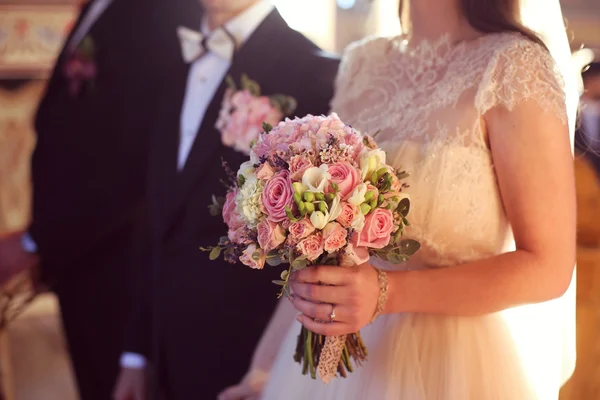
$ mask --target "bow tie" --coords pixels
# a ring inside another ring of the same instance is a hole
[[[223,59],[227,61],[231,61],[236,47],[235,40],[231,34],[223,27],[216,29],[209,35],[203,35],[199,32],[181,26],[177,28],[177,33],[180,40],[183,59],[187,63],[191,63],[203,56],[207,52],[211,52]]]

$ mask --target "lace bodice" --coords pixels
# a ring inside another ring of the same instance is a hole
[[[540,112],[555,115],[566,125],[567,117],[562,80],[551,56],[543,47],[516,33],[487,34],[477,39],[452,45],[447,36],[433,42],[424,42],[410,51],[400,39],[372,38],[350,45],[343,58],[337,82],[337,91],[331,107],[345,122],[364,132],[372,134],[379,131],[375,137],[379,145],[385,149],[391,164],[408,172],[412,205],[408,234],[422,243],[419,259],[427,265],[446,266],[498,254],[510,241],[510,228],[503,208],[487,138],[485,115],[493,107],[504,107],[510,111],[523,102],[536,102]]]

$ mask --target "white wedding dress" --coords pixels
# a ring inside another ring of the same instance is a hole
[[[421,243],[421,249],[411,261],[399,268],[450,268],[455,265],[492,256],[511,249],[513,242],[509,224],[502,205],[483,117],[493,107],[517,108],[524,102],[537,102],[539,111],[568,124],[562,80],[553,60],[545,49],[517,33],[487,34],[479,39],[452,45],[446,36],[406,51],[400,39],[366,39],[349,47],[342,61],[333,108],[345,122],[364,132],[380,132],[376,137],[378,144],[385,149],[391,164],[408,172],[412,205],[409,217],[412,225],[407,234]],[[555,312],[559,307],[551,302],[478,317],[467,317],[409,313],[382,316],[361,331],[369,350],[369,360],[345,379],[337,378],[327,385],[302,374],[300,365],[292,360],[300,325],[294,322],[281,348],[262,398],[266,400],[363,400],[556,400],[563,379],[564,319]],[[399,267],[372,260],[378,267],[392,269]]]

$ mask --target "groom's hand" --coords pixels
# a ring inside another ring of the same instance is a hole
[[[114,400],[146,400],[146,368],[122,368],[114,391]]]

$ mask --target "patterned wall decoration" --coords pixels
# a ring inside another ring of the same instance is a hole
[[[0,79],[13,78],[26,78],[43,77],[50,71],[66,36],[73,24],[76,16],[76,8],[70,4],[60,5],[38,4],[34,5],[0,4]]]

